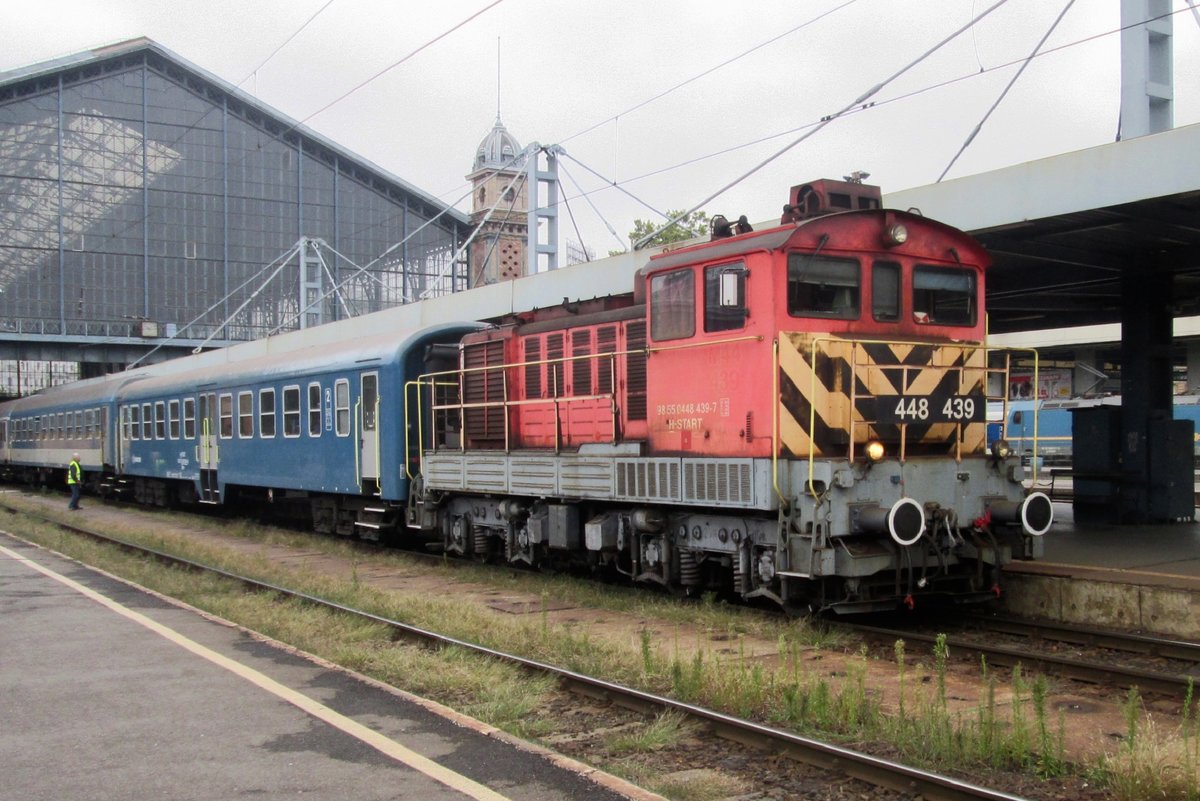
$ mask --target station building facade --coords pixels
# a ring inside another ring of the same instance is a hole
[[[26,394],[48,384],[118,369],[155,349],[151,361],[201,347],[218,347],[464,289],[469,272],[457,255],[471,228],[467,216],[331,142],[150,40],[139,39],[4,73],[0,81],[0,395]]]

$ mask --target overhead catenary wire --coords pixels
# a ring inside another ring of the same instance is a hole
[[[617,241],[621,246],[623,250],[626,249],[626,244],[620,237],[613,226],[595,205],[590,196],[590,193],[583,192],[581,187],[574,177],[566,170],[565,165],[560,162],[560,168],[565,176],[570,180],[580,194],[578,196],[582,197],[593,210],[609,232]],[[569,203],[564,193],[563,204]]]
[[[937,182],[941,182],[952,167],[974,140],[992,114],[1004,99],[1017,81],[1073,5],[1076,0],[1069,0],[1029,55],[1021,64],[1008,83],[971,132],[939,176]]]
[[[594,194],[623,185],[627,185],[774,140],[819,126],[827,119],[824,115],[821,119],[736,144],[623,179],[619,182],[612,182],[605,178],[605,184],[594,189],[586,190],[587,194]],[[924,86],[917,89],[842,112],[840,116],[847,117],[871,111],[960,83],[1013,66],[1021,64],[1026,58],[1022,57]],[[1182,8],[1134,23],[1094,34],[1038,52],[1037,59],[1120,33],[1128,28],[1137,27],[1187,11]]]
[[[285,47],[295,39],[299,34],[334,2],[334,0],[328,0],[315,12],[294,32],[254,68],[242,79],[234,85],[240,86],[252,77],[260,70]]]
[[[608,178],[564,151],[564,156],[572,161],[602,181],[626,195],[641,205],[663,218],[668,218],[668,215],[657,209],[622,186],[622,183],[629,182],[619,182]]]
[[[635,250],[705,205],[819,131],[854,107],[859,107],[887,85],[923,61],[946,44],[953,40],[1007,2],[1007,0],[999,0],[987,9],[892,75],[868,90],[838,112],[825,118],[815,126],[703,200],[675,217],[659,228],[636,242],[633,246]]]
[[[453,26],[434,37],[383,69],[357,84],[352,88],[302,119],[298,124],[302,124],[327,110],[385,74],[411,59],[426,49],[469,23],[504,1],[505,0],[493,0],[489,4],[475,12]]]
[[[774,36],[734,56],[664,90],[624,110],[560,140],[560,145],[594,130],[627,115],[668,95],[761,49],[805,28],[857,2],[857,0],[847,0],[841,4],[818,15],[788,30]]]

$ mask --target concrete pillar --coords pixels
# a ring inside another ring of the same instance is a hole
[[[1168,130],[1173,127],[1172,21],[1170,0],[1121,0],[1121,49],[1122,53],[1120,133],[1118,138],[1127,139]]]
[[[1159,443],[1151,443],[1151,431],[1162,432],[1161,420],[1171,420],[1173,412],[1172,379],[1172,317],[1170,312],[1172,285],[1171,274],[1154,263],[1150,256],[1145,270],[1126,269],[1122,274],[1122,319],[1121,370],[1122,402],[1118,465],[1122,476],[1119,514],[1122,522],[1140,523],[1151,521],[1152,472],[1151,455]]]

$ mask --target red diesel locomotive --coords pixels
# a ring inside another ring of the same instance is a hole
[[[929,595],[976,602],[1000,593],[1000,567],[1013,558],[1037,558],[1053,514],[1046,495],[1026,492],[1021,465],[1002,442],[986,442],[987,402],[1007,402],[1009,356],[985,347],[984,278],[989,256],[969,235],[916,214],[883,209],[876,186],[820,180],[793,188],[780,225],[760,232],[716,218],[711,242],[657,254],[639,274],[634,293],[541,309],[465,336],[454,353],[432,348],[418,391],[427,423],[407,514],[408,526],[437,532],[450,552],[538,565],[586,565],[675,589],[766,599],[790,609],[857,611],[913,606]]]

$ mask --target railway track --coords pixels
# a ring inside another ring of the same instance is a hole
[[[447,636],[308,594],[186,559],[81,526],[72,525],[0,503],[0,508],[14,516],[24,516],[164,563],[192,571],[220,576],[255,592],[269,592],[387,626],[404,640],[440,647],[451,646],[516,665],[527,671],[553,676],[564,689],[594,699],[602,699],[642,713],[659,714],[672,711],[710,728],[719,736],[809,764],[838,775],[853,778],[881,788],[905,793],[933,801],[1022,801],[1021,797],[820,741],[768,726],[653,694]]]
[[[1136,633],[1123,633],[1053,622],[994,616],[971,616],[969,622],[973,628],[970,633],[947,636],[946,643],[956,655],[970,654],[975,659],[986,657],[990,666],[1033,668],[1047,674],[1089,683],[1136,687],[1141,691],[1178,695],[1187,689],[1189,682],[1200,683],[1200,644]],[[1153,668],[1121,663],[1120,659],[1091,659],[1075,654],[1054,652],[1043,647],[1047,643],[1063,643],[1098,650],[1151,657],[1165,664]],[[910,642],[934,643],[938,635],[905,629],[870,626],[850,622],[841,625],[869,639],[887,643],[900,639]],[[1020,643],[988,642],[981,638],[997,634]]]

